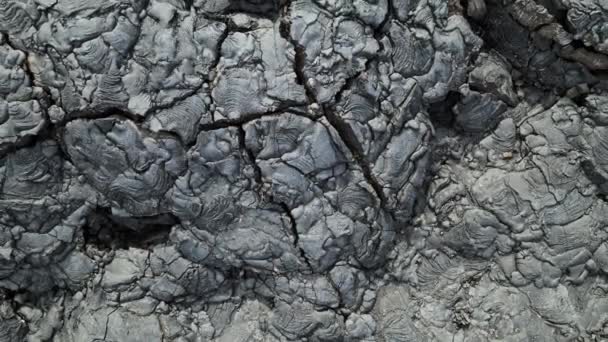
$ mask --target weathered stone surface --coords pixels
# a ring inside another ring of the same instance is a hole
[[[470,0],[466,3],[443,0],[30,0],[0,0],[0,341],[224,341],[603,341],[608,339],[608,206],[608,97],[605,73],[608,68],[608,14],[602,1]]]

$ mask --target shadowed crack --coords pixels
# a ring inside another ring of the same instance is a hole
[[[264,199],[267,199],[269,202],[279,206],[282,210],[284,214],[288,217],[292,236],[293,236],[293,244],[295,248],[299,250],[300,256],[311,270],[312,268],[310,262],[304,250],[299,245],[299,233],[297,229],[296,221],[287,205],[283,202],[278,201],[270,194],[263,193],[263,185],[262,172],[257,163],[256,158],[252,151],[245,145],[246,138],[246,134],[242,126],[238,126],[239,132],[239,141],[241,149],[246,152],[247,156],[254,168],[255,177],[257,185],[256,188],[257,193]]]
[[[294,62],[294,71],[296,75],[296,82],[304,87],[306,96],[309,104],[318,104],[314,91],[308,86],[304,72],[306,56],[305,48],[299,44],[296,40],[291,37],[291,24],[287,18],[289,14],[290,7],[287,5],[285,17],[281,20],[279,28],[280,35],[292,45],[295,53]]]
[[[101,249],[127,249],[132,247],[146,249],[158,244],[163,244],[169,240],[169,235],[173,226],[179,223],[179,219],[171,214],[164,214],[151,217],[130,217],[126,218],[113,215],[109,208],[98,208],[87,218],[87,223],[83,228],[85,244],[91,244],[95,245]]]
[[[104,108],[100,108],[96,110],[91,110],[72,112],[66,120],[56,125],[60,126],[64,126],[68,123],[79,119],[90,120],[107,118],[110,117],[115,116],[130,120],[136,123],[141,124],[145,120],[145,116],[135,114],[127,110],[121,108],[115,107],[108,107]]]
[[[300,239],[296,221],[288,207],[285,203],[279,201],[278,205],[283,209],[283,211],[287,216],[289,218],[291,231],[293,236],[293,241],[294,247],[298,249],[300,253],[300,256],[311,270],[312,268],[311,263],[306,254],[299,244],[299,239]]]
[[[359,166],[362,170],[365,177],[384,206],[387,202],[382,190],[382,188],[373,175],[370,167],[363,155],[362,149],[350,127],[333,113],[334,109],[322,104],[321,109],[323,115],[337,132]],[[290,35],[291,25],[288,20],[282,20],[280,24],[280,32],[283,38],[289,41],[294,47],[295,55],[294,70],[297,77],[297,82],[304,87],[309,104],[314,104],[318,105],[319,103],[314,92],[307,83],[304,71],[304,65],[306,58],[306,54],[305,49],[294,40]],[[352,86],[354,82],[364,71],[361,71],[354,76],[349,78],[345,84],[335,97],[336,103],[344,91]],[[372,61],[373,60],[369,60],[366,65],[366,70]]]
[[[429,117],[432,123],[435,128],[444,127],[455,127],[455,115],[452,108],[459,102],[462,96],[459,92],[451,91],[446,96],[445,100],[431,104],[428,109]]]
[[[313,121],[319,120],[317,118],[307,113],[305,108],[301,107],[286,107],[262,113],[242,114],[238,119],[223,119],[217,120],[211,123],[201,124],[199,127],[201,131],[208,131],[231,127],[239,127],[251,122],[267,116],[274,116],[288,113],[305,117]]]
[[[246,145],[246,133],[242,125],[238,126],[239,137],[239,141],[240,149],[246,153],[248,158],[254,169],[255,179],[257,184],[257,188],[258,194],[260,194],[263,183],[262,177],[262,173],[259,167],[256,162],[256,159],[253,153]]]
[[[381,205],[386,208],[387,200],[383,192],[382,187],[373,174],[370,166],[364,156],[363,150],[350,126],[343,121],[331,110],[327,110],[324,105],[324,115],[332,126],[337,132],[345,145],[349,150],[357,164],[361,169],[367,182],[371,185],[381,202]]]

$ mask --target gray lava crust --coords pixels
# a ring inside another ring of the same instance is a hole
[[[600,0],[235,0],[0,0],[0,342],[255,342],[608,341],[608,4]]]

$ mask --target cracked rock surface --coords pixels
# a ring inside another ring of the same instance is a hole
[[[608,341],[608,5],[598,0],[0,0],[0,342],[151,342],[255,342]]]

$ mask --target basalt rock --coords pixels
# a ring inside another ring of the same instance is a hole
[[[605,72],[608,68],[608,12],[600,1],[486,0],[234,0],[0,0],[0,342],[35,341],[202,341],[602,341],[608,339],[608,96]]]

